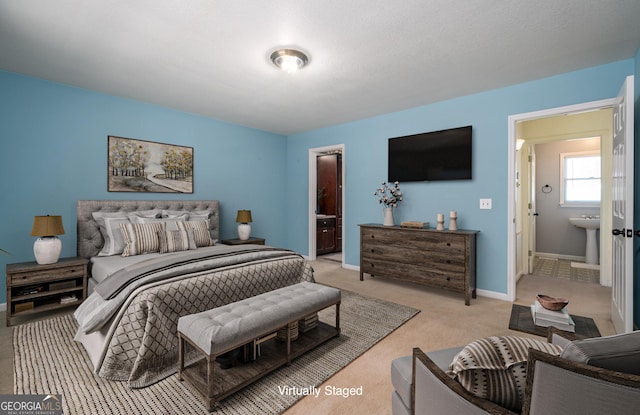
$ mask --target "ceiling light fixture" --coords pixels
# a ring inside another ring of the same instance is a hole
[[[270,59],[275,66],[289,73],[295,72],[305,66],[309,61],[308,56],[299,50],[291,49],[280,49],[275,51],[271,54]]]

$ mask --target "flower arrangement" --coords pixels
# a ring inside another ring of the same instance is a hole
[[[375,190],[374,195],[378,197],[379,203],[384,205],[386,208],[393,207],[397,207],[399,202],[403,200],[403,196],[401,191],[399,187],[399,182],[397,181],[392,184],[386,182],[382,182],[380,187]]]

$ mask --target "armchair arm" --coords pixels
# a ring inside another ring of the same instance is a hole
[[[567,343],[572,341],[577,340],[585,339],[587,337],[573,333],[561,330],[553,326],[549,326],[547,332],[547,340],[549,343],[558,344],[562,346],[564,345],[560,343]],[[559,344],[557,340],[558,338],[562,339]]]
[[[495,415],[516,415],[516,413],[490,401],[476,396],[467,391],[460,383],[450,377],[441,369],[419,348],[413,348],[413,357],[412,407],[415,414],[424,414],[420,404],[416,405],[416,397],[419,396],[418,400],[422,399],[427,401],[432,413],[442,414],[446,412],[453,414],[484,413]],[[435,385],[425,385],[423,379],[429,379],[434,381]],[[429,393],[433,397],[425,397]]]
[[[527,381],[522,415],[528,415],[556,413],[598,413],[635,414],[640,406],[640,376],[608,370],[581,363],[575,362],[539,351],[530,349],[527,367]]]

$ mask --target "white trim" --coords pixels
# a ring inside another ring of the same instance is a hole
[[[343,263],[342,267],[346,269],[357,271],[359,272],[360,271],[360,267],[356,265],[346,264]]]
[[[600,270],[600,265],[598,264],[589,264],[582,262],[571,262],[571,266],[572,268],[589,269],[596,270]]]
[[[539,259],[559,260],[557,259],[572,261],[580,261],[585,262],[587,257],[583,256],[567,255],[554,253],[550,253],[536,252],[536,257],[541,258]]]
[[[508,294],[492,291],[488,290],[478,289],[476,291],[477,296],[478,296],[495,299],[503,301],[507,301],[511,302],[508,297]]]
[[[317,157],[328,152],[336,151],[340,151],[342,158],[342,167],[341,171],[342,175],[342,226],[341,230],[342,234],[342,267],[345,267],[346,251],[345,215],[345,205],[346,201],[345,192],[346,173],[345,164],[345,144],[338,144],[336,145],[313,148],[309,149],[309,178],[308,185],[309,191],[308,230],[309,234],[308,247],[308,253],[307,257],[310,262],[316,260],[316,254],[317,250],[316,243],[316,210],[317,190]]]
[[[0,312],[6,311],[7,308],[6,307],[7,304],[6,303],[2,303],[1,305],[0,303]]]
[[[508,201],[508,213],[507,217],[508,229],[507,258],[507,301],[515,301],[516,297],[516,237],[515,211],[516,205],[515,195],[516,183],[515,173],[516,141],[516,124],[521,121],[543,118],[556,115],[581,112],[595,110],[606,107],[611,107],[615,105],[615,98],[601,100],[548,109],[526,113],[516,114],[508,116],[508,179],[507,183]]]

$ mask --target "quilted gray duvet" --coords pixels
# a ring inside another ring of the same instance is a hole
[[[167,274],[167,279],[159,281],[152,273],[136,280],[135,284],[107,301],[95,292],[79,307],[75,314],[81,330],[87,333],[98,329],[108,320],[109,327],[100,360],[95,369],[102,378],[127,382],[133,388],[145,387],[165,378],[177,371],[178,352],[177,323],[180,317],[227,304],[303,281],[314,281],[312,268],[301,256],[290,251],[268,248],[263,250],[241,251],[232,262],[226,254],[220,260],[225,263],[204,267],[200,265],[180,275]],[[207,257],[206,261],[217,261]],[[160,272],[167,272],[164,267]]]

